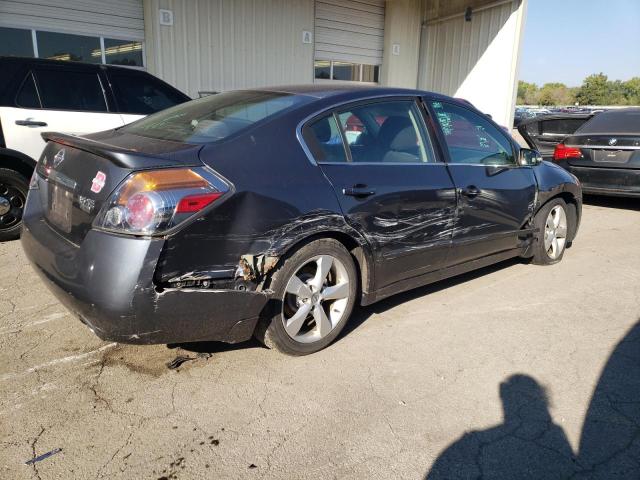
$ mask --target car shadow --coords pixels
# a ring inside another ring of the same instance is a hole
[[[603,196],[587,195],[585,194],[583,198],[583,204],[602,207],[640,211],[640,198],[619,197],[609,196]]]
[[[514,258],[439,282],[398,294],[366,307],[357,307],[338,338],[337,342],[357,329],[372,315],[382,313],[408,301],[413,300],[432,293],[474,280],[480,277],[512,266],[524,262],[522,259]],[[176,348],[195,353],[218,353],[243,349],[260,348],[266,348],[259,342],[253,338],[248,341],[235,344],[229,344],[222,342],[210,341],[175,344],[168,345],[169,348]]]
[[[549,402],[545,389],[532,377],[522,374],[512,375],[500,385],[499,392],[504,414],[503,423],[485,430],[466,432],[442,452],[425,475],[425,480],[470,478],[519,479],[636,479],[640,478],[640,320],[618,344],[610,356],[594,390],[583,426],[577,454],[573,452],[562,428],[554,423],[548,409]]]

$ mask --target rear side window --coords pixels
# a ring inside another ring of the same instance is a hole
[[[39,70],[35,72],[42,105],[44,109],[102,112],[106,112],[107,108],[103,91],[97,73],[63,70]]]
[[[26,108],[30,108],[37,109],[41,108],[41,107],[33,76],[30,72],[25,79],[16,98],[16,102],[19,107]]]
[[[120,113],[141,114],[151,114],[185,102],[185,98],[173,89],[149,76],[145,75],[134,75],[123,73],[113,73],[109,72],[109,78]]]
[[[276,92],[254,91],[235,91],[209,96],[188,102],[159,112],[122,128],[124,132],[150,137],[197,144],[219,141],[245,129],[260,121],[268,119],[295,106],[308,102],[308,97]]]
[[[508,165],[515,164],[512,145],[506,137],[491,123],[480,115],[460,106],[443,102],[432,102],[432,106],[436,114],[437,119],[445,138],[451,161],[455,163],[496,165]]]
[[[352,161],[363,163],[418,163],[433,162],[434,158],[420,111],[415,102],[411,100],[396,100],[368,104],[356,107],[339,113],[338,117],[348,145]]]

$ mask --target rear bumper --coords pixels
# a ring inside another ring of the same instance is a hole
[[[640,197],[640,170],[635,169],[588,167],[577,167],[568,165],[562,165],[577,177],[581,181],[583,193],[590,194],[633,197]]]
[[[144,344],[193,342],[211,340],[234,343],[251,338],[260,313],[269,298],[266,293],[234,290],[176,289],[157,290],[153,280],[156,265],[164,244],[162,239],[129,238],[90,230],[79,247],[72,244],[52,230],[42,217],[38,201],[28,201],[23,219],[22,244],[28,258],[50,289],[63,305],[81,318],[101,339],[126,343]]]

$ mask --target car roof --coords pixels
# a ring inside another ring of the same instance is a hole
[[[97,63],[79,62],[67,60],[55,60],[39,58],[10,56],[0,56],[0,64],[8,64],[6,63],[14,64],[37,65],[60,66],[88,66],[96,68],[98,67],[110,69],[121,69],[132,70],[132,67],[117,65],[112,65]],[[140,71],[140,69],[134,69]]]
[[[412,96],[431,95],[444,98],[444,96],[430,92],[414,89],[391,87],[387,87],[365,84],[335,82],[337,83],[304,84],[271,86],[252,89],[245,89],[245,91],[279,92],[294,95],[298,95],[309,96],[321,99],[352,93],[359,97],[374,96],[399,95],[408,95]]]

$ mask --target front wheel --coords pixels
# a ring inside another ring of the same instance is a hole
[[[346,323],[354,307],[357,291],[357,278],[355,266],[351,256],[341,243],[332,239],[320,239],[309,243],[289,256],[272,276],[270,288],[274,291],[274,299],[256,333],[256,337],[269,348],[274,348],[288,355],[305,355],[321,350],[334,341]]]
[[[567,205],[562,199],[558,198],[546,204],[536,215],[534,219],[534,225],[538,229],[537,240],[534,253],[533,262],[539,265],[547,265],[554,264],[562,260],[566,246],[569,230],[569,226],[567,210]]]

